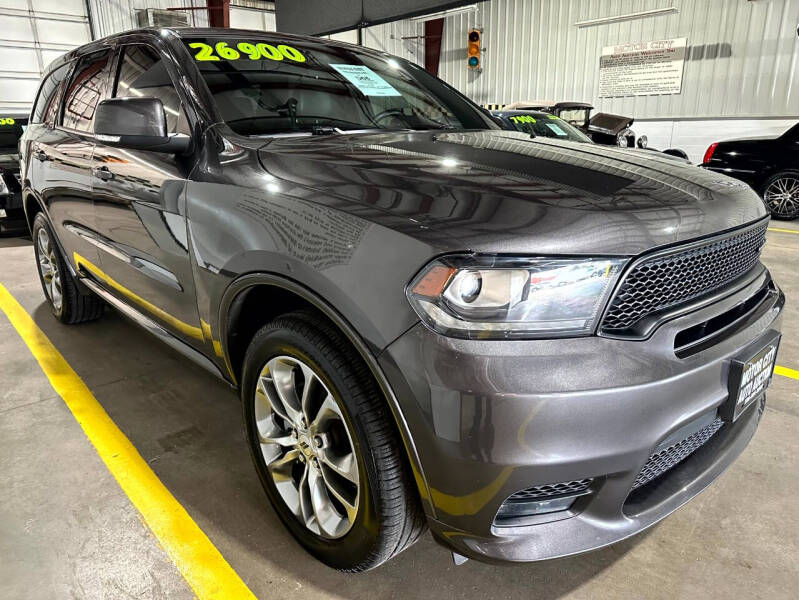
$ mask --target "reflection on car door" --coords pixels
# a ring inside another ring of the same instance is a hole
[[[40,124],[32,124],[29,152],[29,177],[35,184],[35,189],[48,213],[52,225],[69,261],[75,266],[78,258],[98,260],[97,248],[93,241],[95,224],[92,194],[91,160],[95,144],[92,131],[94,112],[99,101],[105,96],[111,51],[102,51],[85,56],[78,60],[66,85],[64,83],[72,65],[66,65],[53,72],[53,82],[43,84],[41,94],[51,93]],[[63,96],[63,108],[59,110],[59,96]]]
[[[93,189],[97,230],[108,245],[100,251],[103,281],[108,290],[154,319],[183,340],[197,347],[202,347],[204,338],[198,315],[188,247],[183,198],[186,180],[190,166],[174,155],[154,152],[117,148],[98,142],[93,159]],[[113,86],[113,97],[156,97],[163,101],[169,133],[189,133],[180,99],[159,52],[150,46],[134,44],[120,46]]]

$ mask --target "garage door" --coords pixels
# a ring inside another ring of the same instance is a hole
[[[10,113],[27,112],[32,104],[43,69],[55,58],[69,50],[91,40],[84,0],[0,0],[0,113]]]

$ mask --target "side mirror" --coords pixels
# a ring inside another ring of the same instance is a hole
[[[167,134],[166,117],[161,99],[148,97],[126,97],[102,100],[97,107],[94,119],[94,133],[98,140],[110,146],[177,154],[186,152],[191,144],[189,136],[181,134]]]

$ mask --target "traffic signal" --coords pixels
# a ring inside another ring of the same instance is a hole
[[[469,69],[481,69],[482,35],[480,29],[471,29],[468,33],[467,56],[467,65]]]

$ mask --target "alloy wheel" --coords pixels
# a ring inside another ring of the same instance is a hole
[[[59,269],[57,257],[55,252],[55,248],[46,229],[40,228],[37,235],[38,255],[39,268],[44,287],[49,299],[56,310],[60,312],[63,300],[61,276]]]
[[[259,374],[254,397],[255,421],[262,454],[269,473],[284,503],[308,530],[327,539],[341,538],[350,530],[357,516],[360,491],[358,463],[351,435],[338,403],[327,387],[311,367],[297,358],[283,355],[270,359]]]
[[[773,181],[767,188],[764,193],[764,200],[772,213],[778,216],[789,217],[794,216],[799,208],[799,179],[792,177],[782,177]]]

